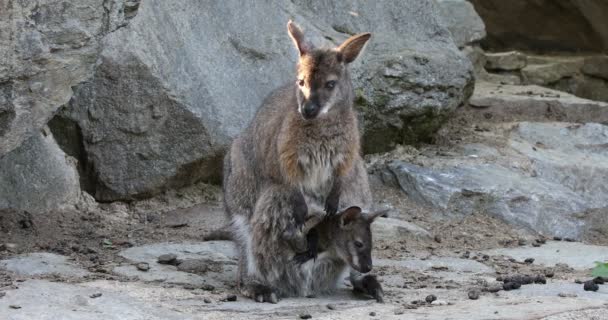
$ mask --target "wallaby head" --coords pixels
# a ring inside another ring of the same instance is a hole
[[[339,46],[332,49],[317,49],[306,39],[301,29],[290,20],[288,24],[288,32],[299,52],[299,59],[297,67],[297,94],[298,110],[305,120],[311,120],[329,113],[336,112],[338,108],[352,108],[353,92],[352,85],[347,65],[355,60],[371,36],[370,32],[352,36]]]
[[[371,223],[379,216],[385,212],[378,212],[370,214],[363,213],[360,207],[353,206],[343,211],[339,214],[331,218],[330,229],[330,233],[332,236],[332,242],[337,255],[354,269],[360,272],[366,273],[372,270],[372,259],[371,255],[372,247]]]

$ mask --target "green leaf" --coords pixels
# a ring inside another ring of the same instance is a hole
[[[599,262],[594,262],[596,263],[596,267],[592,270],[592,276],[597,277],[608,277],[608,262],[603,262],[605,263]]]

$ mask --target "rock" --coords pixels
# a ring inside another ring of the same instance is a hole
[[[558,295],[559,297],[566,298],[573,298],[577,297],[577,294],[573,293],[560,292]]]
[[[9,305],[9,308],[14,309],[21,309],[22,307],[18,305]]]
[[[125,25],[135,12],[126,15],[126,5],[124,0],[82,0],[75,6],[72,1],[61,0],[57,1],[41,0],[42,1],[3,2],[0,6],[0,49],[0,158],[17,147],[44,127],[60,106],[68,102],[72,96],[71,88],[90,77],[98,54],[100,40],[105,34]]]
[[[522,75],[526,84],[547,85],[559,81],[560,79],[572,77],[578,73],[579,73],[583,65],[584,59],[575,59],[577,60],[558,61],[550,63],[529,65],[522,69]]]
[[[431,303],[431,304],[437,306],[449,305],[448,304],[446,301],[442,300],[436,300]]]
[[[92,191],[96,199],[107,201],[144,197],[200,180],[219,181],[221,161],[226,146],[246,125],[265,96],[272,90],[292,78],[297,54],[286,32],[286,21],[294,17],[315,44],[338,44],[354,32],[370,31],[375,34],[362,57],[352,67],[357,106],[361,114],[366,153],[387,150],[396,143],[428,141],[453,110],[467,100],[472,91],[473,75],[470,63],[453,43],[448,31],[440,23],[436,6],[430,1],[396,0],[373,3],[367,1],[343,2],[312,1],[296,2],[270,1],[246,8],[239,1],[233,0],[214,6],[191,0],[177,3],[154,0],[143,2],[128,27],[117,30],[104,38],[101,53],[92,78],[75,88],[75,96],[59,116],[77,124],[82,133],[82,139],[93,182]],[[389,16],[400,16],[396,21]]]
[[[480,293],[480,291],[476,289],[475,289],[468,291],[468,295],[469,299],[474,300],[475,300],[479,299]]]
[[[608,122],[608,103],[593,101],[576,97],[570,94],[533,85],[519,86],[494,84],[485,82],[477,82],[475,92],[469,102],[471,106],[483,109],[483,114],[491,114],[492,121],[543,121],[550,120],[570,122]],[[482,112],[478,112],[472,116],[480,116]]]
[[[608,56],[604,55],[605,56],[595,56],[584,59],[584,64],[582,68],[582,72],[587,75],[604,79],[604,80],[608,80]]]
[[[138,263],[136,266],[137,269],[141,271],[145,271],[144,272],[149,270],[150,268],[149,264],[145,262],[141,262],[143,263]]]
[[[483,42],[484,46],[497,50],[506,50],[515,49],[528,51],[553,52],[559,51],[572,52],[608,52],[608,23],[605,18],[608,14],[608,3],[602,0],[588,0],[584,1],[570,0],[557,1],[551,0],[517,1],[489,0],[470,0],[476,10],[482,18],[486,26],[487,36]]]
[[[597,246],[578,243],[573,243],[549,241],[541,247],[529,247],[507,248],[495,249],[484,252],[491,255],[503,255],[512,257],[519,260],[532,256],[537,264],[552,267],[559,263],[566,264],[571,267],[578,270],[585,270],[592,267],[599,257],[603,257],[608,256],[608,248],[604,246]],[[555,254],[559,251],[559,255]]]
[[[66,257],[51,253],[39,252],[15,257],[0,261],[0,268],[4,269],[19,275],[26,276],[34,276],[57,275],[68,278],[82,278],[89,274],[87,271],[76,265],[68,261]]]
[[[158,263],[162,264],[166,264],[177,265],[177,255],[175,254],[170,253],[168,254],[164,254],[159,256],[157,260]]]
[[[595,123],[580,124],[560,123],[536,123],[522,122],[511,133],[510,146],[520,153],[532,160],[531,168],[536,172],[538,177],[566,187],[581,196],[585,201],[585,206],[589,208],[602,208],[608,206],[608,187],[605,182],[608,177],[608,154],[604,146],[608,144],[608,126]],[[565,240],[578,238],[559,233]]]
[[[98,298],[102,296],[102,293],[95,293],[89,296],[89,297],[93,299]]]
[[[230,241],[207,241],[198,243],[159,243],[125,249],[118,254],[128,260],[144,262],[155,266],[146,272],[141,272],[133,265],[124,265],[113,268],[114,273],[130,277],[136,277],[144,281],[155,282],[163,282],[182,285],[187,284],[209,291],[217,287],[222,287],[224,283],[233,283],[237,265],[234,244]],[[177,260],[187,261],[192,260],[203,262],[209,267],[204,276],[192,273],[180,271],[174,265],[157,264],[158,256],[174,254]]]
[[[409,222],[392,218],[377,218],[371,226],[373,237],[374,235],[374,240],[390,240],[401,239],[409,237],[412,237],[416,239],[432,239],[431,234],[426,230],[421,227]]]
[[[599,286],[592,280],[590,280],[585,282],[583,287],[585,291],[597,291],[599,290]]]
[[[466,46],[461,50],[465,55],[471,62],[473,66],[475,73],[478,77],[483,72],[485,72],[486,57],[484,51],[477,45],[473,45],[471,46]]]
[[[486,61],[485,66],[486,69],[496,71],[513,71],[523,69],[527,64],[527,59],[526,55],[516,51],[509,51],[511,52],[491,53],[486,53],[485,58]]]
[[[425,299],[426,302],[428,303],[432,303],[432,302],[437,300],[437,297],[434,295],[428,295]]]
[[[532,264],[534,262],[534,258],[527,258],[523,261],[527,264]]]
[[[8,209],[23,210],[33,213],[39,213],[57,209],[64,209],[72,206],[80,200],[80,187],[79,178],[74,159],[65,155],[59,147],[51,134],[47,131],[43,133],[37,132],[18,147],[0,158],[0,205],[0,209]]]
[[[457,46],[461,48],[468,44],[477,42],[485,37],[486,33],[484,23],[470,3],[464,0],[435,0],[438,4],[441,17],[443,22],[450,32]]]
[[[208,269],[207,262],[209,261],[202,259],[186,259],[188,260],[184,260],[179,264],[177,269],[180,271],[193,273],[198,274],[204,274]]]
[[[212,299],[206,298],[204,298],[203,301],[208,304],[209,303],[213,302],[210,300]]]
[[[454,216],[463,216],[478,211],[490,214],[512,224],[549,234],[560,234],[566,236],[580,237],[585,224],[572,214],[584,211],[588,206],[582,197],[571,190],[559,184],[540,179],[536,179],[497,164],[465,164],[437,169],[427,168],[395,161],[388,165],[399,181],[402,189],[410,198],[419,203],[442,209]]]
[[[372,317],[375,317],[376,316],[376,312],[371,312],[368,314]]]
[[[226,297],[226,301],[231,301],[229,302],[237,301],[237,296],[233,294],[231,294]]]
[[[336,306],[332,304],[328,304],[326,305],[327,309],[332,310],[336,310]]]

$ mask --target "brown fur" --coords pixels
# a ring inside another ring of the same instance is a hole
[[[286,207],[276,211],[280,216],[264,217],[267,213],[260,212],[257,222],[251,221],[263,195],[273,189],[274,195],[286,203],[295,202],[302,197],[308,203],[324,203],[335,191],[342,198],[343,192],[335,186],[344,186],[348,190],[350,186],[343,181],[347,176],[363,177],[360,171],[363,165],[360,155],[359,131],[353,106],[354,93],[345,57],[354,59],[370,34],[355,36],[358,40],[352,38],[336,49],[315,49],[304,39],[302,31],[290,22],[289,27],[290,34],[300,53],[297,74],[293,81],[272,92],[264,101],[249,125],[234,141],[225,159],[224,168],[224,200],[226,212],[232,223],[232,232],[242,260],[240,268],[243,273],[256,267],[252,259],[252,229],[256,228],[256,223],[262,223],[273,231],[267,235],[269,245],[283,240],[285,234],[296,234],[297,224],[292,211]],[[330,106],[313,119],[305,119],[302,113],[302,106],[312,102],[321,107]],[[368,194],[367,176],[354,182],[360,185],[356,189]],[[328,88],[327,82],[335,79],[335,87]],[[351,206],[357,203],[344,203]]]

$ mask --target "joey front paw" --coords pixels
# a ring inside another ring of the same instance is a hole
[[[379,282],[378,282],[376,277],[372,275],[367,275],[363,278],[362,282],[365,293],[371,296],[379,303],[384,303],[383,296],[383,290]]]
[[[293,217],[296,227],[301,228],[306,221],[308,214],[308,207],[302,194],[297,192],[294,196],[292,204],[292,213]]]
[[[255,301],[261,303],[266,302],[276,304],[279,300],[277,295],[270,287],[263,285],[257,285],[252,288],[253,297]]]

